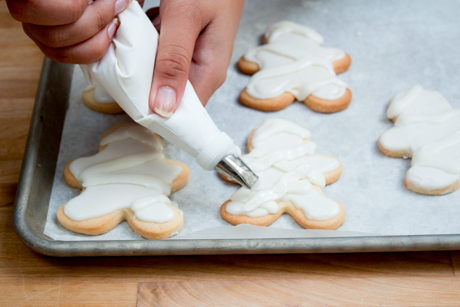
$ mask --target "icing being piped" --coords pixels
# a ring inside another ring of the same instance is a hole
[[[340,211],[338,203],[324,196],[313,187],[324,187],[326,183],[324,174],[339,168],[340,164],[337,159],[328,156],[314,155],[316,145],[307,139],[311,136],[309,131],[293,123],[279,119],[272,119],[266,121],[254,131],[251,141],[253,148],[249,154],[243,156],[243,160],[258,174],[260,183],[254,190],[242,188],[231,196],[231,201],[225,206],[228,213],[256,217],[278,212],[279,208],[277,201],[289,201],[304,212],[305,216],[310,219],[323,220],[332,218],[338,215]]]

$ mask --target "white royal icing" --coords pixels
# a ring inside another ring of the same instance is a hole
[[[277,44],[285,46],[291,49],[299,50],[311,55],[324,59],[332,63],[345,57],[345,52],[339,49],[321,47],[324,41],[323,37],[313,29],[302,25],[287,21],[282,21],[269,26],[265,34],[265,38],[268,44],[266,46],[273,44]]]
[[[338,99],[344,95],[347,88],[346,83],[339,79],[334,72],[331,64],[324,60],[312,57],[306,58],[287,64],[262,70],[252,76],[246,90],[252,97],[263,99],[274,98],[279,96],[286,92],[290,92],[295,96],[297,100],[302,101],[312,94],[316,97],[327,100],[333,100]]]
[[[256,217],[278,212],[279,208],[277,201],[290,201],[298,208],[302,210],[309,219],[323,220],[335,217],[341,211],[338,203],[329,199],[313,188],[313,184],[319,187],[324,187],[326,182],[323,174],[338,168],[340,164],[337,160],[331,157],[317,155],[313,154],[317,145],[307,139],[311,136],[309,131],[291,122],[279,119],[272,119],[265,122],[255,130],[251,142],[254,148],[250,153],[241,158],[259,175],[259,185],[253,190],[241,188],[231,196],[231,200],[226,207],[227,212],[234,214],[239,214]]]
[[[164,159],[163,148],[157,136],[146,128],[136,125],[129,125],[120,127],[100,140],[100,146],[105,146],[102,150],[93,156],[76,159],[70,165],[70,171],[81,182],[84,189],[80,195],[70,200],[64,208],[65,214],[74,220],[79,221],[104,215],[120,209],[129,208],[134,212],[136,218],[143,221],[162,223],[174,219],[174,212],[168,205],[172,204],[167,196],[171,193],[172,182],[178,177],[182,170],[180,166],[168,163]]]
[[[261,71],[255,74],[251,80],[247,90],[251,96],[262,99],[276,97],[287,91],[295,95],[297,100],[303,100],[311,94],[316,97],[328,100],[336,100],[344,95],[347,85],[336,77],[332,63],[344,57],[345,53],[341,50],[321,47],[323,39],[317,32],[307,27],[290,22],[285,21],[271,25],[267,30],[265,37],[268,43],[251,50],[244,55],[245,60],[257,63]],[[267,69],[269,72],[261,73]]]
[[[417,85],[408,91],[398,93],[391,99],[390,104],[387,110],[387,116],[389,119],[393,119],[397,117],[402,113],[406,111],[411,114],[430,114],[443,112],[452,110],[452,108],[445,98],[436,91],[425,90],[419,85]]]
[[[454,110],[446,100],[437,92],[423,90],[421,86],[417,86],[407,92],[399,93],[393,98],[387,113],[388,118],[397,117],[394,127],[383,133],[380,138],[380,144],[386,149],[392,151],[402,151],[407,153],[409,157],[412,157],[411,166],[406,175],[406,180],[428,190],[447,187],[460,179],[460,110]]]

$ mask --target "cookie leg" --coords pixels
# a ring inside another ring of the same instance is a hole
[[[241,224],[248,224],[260,226],[269,226],[279,218],[284,212],[283,210],[279,210],[277,213],[273,214],[271,213],[264,216],[258,217],[252,217],[245,215],[238,215],[227,212],[226,207],[231,200],[227,200],[221,207],[220,210],[220,214],[223,219],[229,223],[235,226]]]
[[[92,110],[102,113],[109,114],[118,114],[124,112],[122,108],[115,102],[103,103],[98,102],[94,97],[94,88],[92,88],[87,90],[82,93],[82,100],[85,105]]]
[[[402,150],[394,151],[386,149],[379,140],[378,143],[378,147],[381,152],[385,155],[389,157],[396,158],[410,158],[412,155],[413,154],[409,151],[411,150]]]
[[[83,188],[81,183],[74,175],[70,170],[70,166],[73,161],[73,160],[66,164],[64,171],[64,178],[67,184],[71,187],[77,189],[81,189]]]
[[[127,209],[127,215],[126,219],[133,230],[140,235],[145,238],[151,240],[157,240],[162,239],[169,238],[175,235],[182,229],[184,221],[183,215],[182,211],[177,208],[173,206],[168,206],[174,211],[175,215],[174,219],[170,221],[163,223],[145,222],[135,218],[133,211]]]
[[[290,214],[297,223],[301,226],[306,229],[323,229],[334,230],[340,227],[344,223],[345,219],[345,208],[341,203],[337,202],[340,208],[340,211],[338,215],[330,219],[322,220],[316,220],[307,218],[302,210],[297,208],[289,201],[285,208],[286,213]]]
[[[259,65],[256,63],[249,61],[248,61],[243,57],[245,56],[241,56],[238,62],[238,67],[241,72],[245,74],[252,75],[259,71],[260,69]]]
[[[337,60],[332,63],[334,68],[335,73],[338,74],[346,72],[349,68],[351,64],[351,58],[349,54],[345,53],[345,57],[344,57],[341,59]]]
[[[352,99],[352,95],[351,91],[347,88],[343,96],[335,100],[327,100],[323,99],[310,95],[303,102],[311,109],[316,112],[323,113],[332,113],[344,110],[348,107]]]
[[[127,209],[121,209],[101,217],[93,218],[81,221],[77,221],[73,220],[66,215],[64,211],[65,204],[58,209],[57,216],[58,221],[67,229],[77,233],[94,236],[106,233],[113,229],[122,222],[126,220],[134,231],[146,239],[155,240],[168,238],[178,233],[183,226],[184,221],[182,211],[173,206],[169,207],[174,210],[175,216],[173,220],[163,223],[145,222],[135,218],[133,210]]]
[[[242,104],[246,106],[257,110],[269,112],[274,111],[278,111],[284,109],[295,101],[295,98],[293,94],[286,92],[276,98],[262,99],[255,98],[250,96],[244,88],[240,95],[239,99]]]
[[[407,172],[405,177],[404,184],[408,190],[419,194],[428,195],[445,195],[453,192],[460,188],[460,176],[455,174],[448,173],[441,169],[430,167],[417,165],[410,168]]]
[[[227,212],[226,207],[230,200],[228,200],[220,207],[220,214],[223,219],[233,225],[246,224],[261,226],[269,226],[279,218],[282,214],[286,213],[292,216],[295,221],[301,226],[306,229],[326,229],[335,230],[343,224],[345,220],[345,209],[341,203],[339,203],[340,211],[338,215],[330,219],[324,220],[315,220],[307,218],[302,210],[297,208],[290,202],[279,202],[278,204],[280,208],[278,212],[274,214],[270,214],[259,217],[252,217],[244,215],[237,215]]]
[[[113,212],[100,217],[94,218],[89,219],[81,221],[77,221],[73,220],[65,214],[64,210],[65,204],[58,208],[57,214],[57,218],[60,224],[67,229],[77,233],[88,235],[100,235],[106,233],[114,228],[119,224],[125,220],[125,214],[124,210],[117,210]]]

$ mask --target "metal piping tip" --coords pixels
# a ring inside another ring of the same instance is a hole
[[[227,155],[215,166],[215,170],[219,173],[225,176],[229,179],[236,182],[249,189],[255,186],[259,178],[243,161],[241,158],[234,155]]]

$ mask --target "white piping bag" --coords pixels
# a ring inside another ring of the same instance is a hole
[[[149,107],[149,99],[158,42],[158,33],[136,0],[132,1],[126,10],[118,15],[120,25],[105,56],[98,62],[86,65],[80,65],[89,83],[95,86],[102,86],[134,121],[151,130],[177,146],[195,158],[197,163],[205,170],[215,170],[246,187],[251,188],[256,182],[258,178],[240,158],[241,151],[226,133],[219,130],[202,105],[189,80],[180,105],[170,118],[164,118],[151,111]]]

